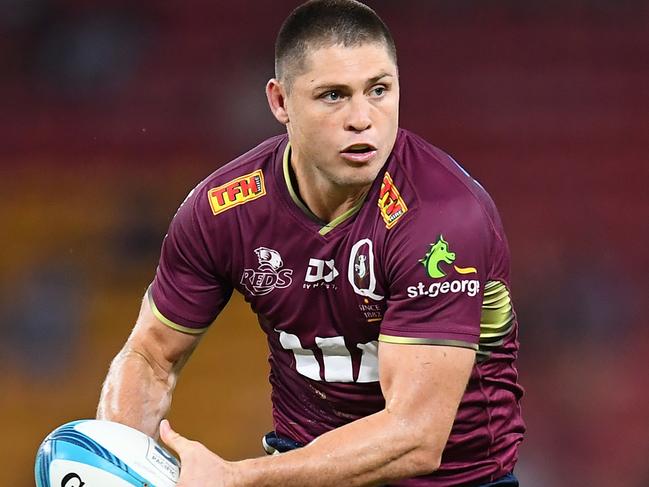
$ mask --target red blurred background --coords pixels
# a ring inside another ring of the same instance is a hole
[[[500,209],[512,246],[513,292],[521,327],[520,377],[527,390],[523,409],[529,428],[517,471],[525,486],[649,486],[649,393],[644,381],[649,344],[648,310],[649,163],[649,5],[643,1],[577,1],[377,0],[369,2],[391,27],[399,49],[402,90],[401,123],[452,154],[489,190]],[[65,421],[92,416],[108,363],[130,332],[142,295],[152,277],[167,224],[188,190],[214,169],[281,129],[267,109],[262,86],[273,73],[273,39],[284,17],[298,2],[285,0],[221,2],[203,0],[127,2],[123,0],[1,0],[0,15],[0,217],[4,227],[0,234],[0,413],[6,433],[0,447],[6,485],[32,485],[33,456],[44,434]],[[270,427],[265,341],[242,300],[236,295],[185,369],[170,416],[177,428],[230,459],[260,454],[259,439]]]

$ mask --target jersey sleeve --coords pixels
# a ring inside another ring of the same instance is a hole
[[[389,294],[386,311],[380,330],[380,341],[394,343],[430,344],[458,346],[477,350],[480,337],[480,322],[484,288],[491,258],[493,235],[489,217],[478,200],[471,194],[447,200],[442,204],[422,205],[397,226],[386,241],[386,255],[385,270],[388,281]]]
[[[197,334],[206,330],[226,304],[232,293],[232,286],[218,275],[200,220],[200,211],[196,191],[188,196],[174,217],[163,242],[160,259],[154,280],[148,291],[148,297],[153,311],[157,318],[167,325],[182,332]]]

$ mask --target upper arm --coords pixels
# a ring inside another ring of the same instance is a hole
[[[167,374],[182,367],[197,345],[202,335],[185,333],[176,330],[164,323],[154,314],[150,300],[146,295],[142,303],[137,321],[125,346],[125,351],[137,353],[143,356],[156,371]]]
[[[388,234],[380,253],[387,287],[387,304],[381,325],[379,339],[380,378],[388,413],[394,413],[435,457],[436,462],[447,441],[479,349],[484,289],[491,276],[496,236],[477,183],[449,177],[436,184],[433,196],[425,194],[412,204],[411,210]]]
[[[475,361],[475,351],[460,347],[429,345],[408,345],[381,343],[379,347],[380,381],[386,403],[386,411],[394,417],[400,426],[411,433],[421,446],[439,458],[444,448]]]
[[[227,267],[228,257],[227,245],[219,237],[222,228],[227,228],[227,224],[222,221],[218,224],[212,218],[212,212],[208,205],[207,192],[204,187],[199,185],[179,208],[170,225],[163,242],[159,263],[154,279],[148,293],[150,309],[161,322],[176,330],[190,334],[199,334],[205,332],[229,299],[233,289],[224,267]]]
[[[154,279],[144,298],[136,324],[123,351],[141,354],[157,371],[161,368],[167,373],[182,366],[200,340],[200,336],[204,333],[227,302],[232,292],[232,285],[222,276],[223,272],[215,264],[215,239],[206,237],[218,230],[209,218],[213,213],[209,210],[205,187],[201,185],[191,191],[174,216],[164,239]]]
[[[442,205],[438,210],[445,218],[433,218],[436,206],[422,208],[408,221],[393,230],[385,252],[385,265],[389,287],[389,298],[380,331],[380,341],[394,343],[449,345],[477,349],[479,340],[482,302],[484,287],[489,275],[493,235],[481,207],[474,199],[466,197],[459,202]]]

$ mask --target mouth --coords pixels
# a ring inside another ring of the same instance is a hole
[[[356,143],[358,144],[353,144],[347,147],[341,151],[341,154],[344,159],[354,162],[362,163],[371,160],[378,152],[377,148],[370,144],[362,143]]]

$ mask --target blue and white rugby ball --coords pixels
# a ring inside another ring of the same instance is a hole
[[[118,423],[100,420],[80,420],[65,424],[56,429],[45,438],[36,455],[35,476],[37,487],[175,487],[179,476],[180,466],[176,458],[158,444],[154,439],[135,429]]]

